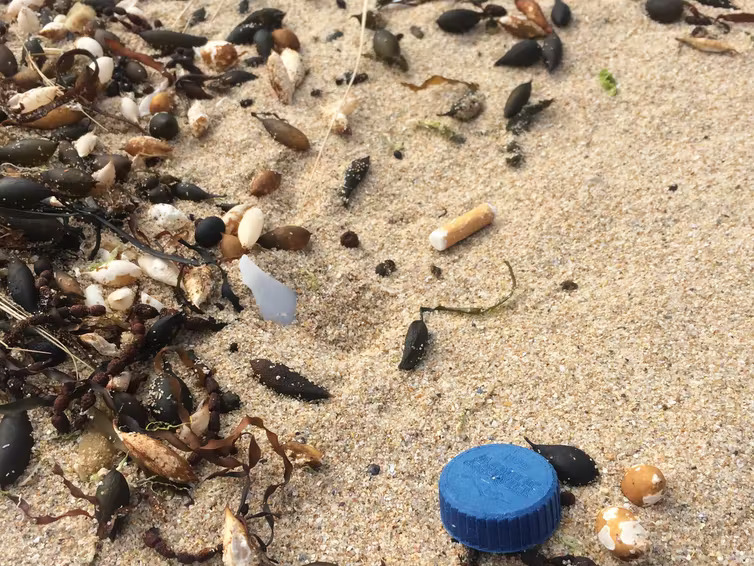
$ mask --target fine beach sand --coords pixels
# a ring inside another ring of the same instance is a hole
[[[307,252],[253,251],[259,266],[300,293],[296,324],[286,327],[262,321],[234,261],[228,270],[246,308],[240,315],[208,305],[207,313],[231,324],[219,332],[182,336],[215,371],[220,385],[241,395],[244,408],[222,418],[226,432],[245,414],[259,416],[283,439],[302,438],[326,454],[321,470],[297,469],[289,486],[271,500],[280,516],[269,556],[291,566],[318,560],[344,565],[458,565],[457,548],[441,526],[436,487],[442,467],[460,451],[488,442],[573,444],[587,451],[599,464],[601,479],[574,491],[577,499],[543,553],[587,555],[601,565],[617,564],[592,533],[596,515],[602,507],[628,504],[618,488],[625,468],[642,462],[659,466],[670,486],[664,502],[637,511],[655,546],[642,565],[754,565],[754,380],[752,278],[754,274],[754,66],[751,25],[741,24],[726,38],[743,53],[735,56],[701,53],[674,40],[692,30],[686,23],[664,26],[648,20],[638,0],[571,1],[575,22],[559,33],[565,45],[564,65],[551,76],[541,65],[528,69],[494,68],[493,64],[516,40],[506,33],[487,35],[482,25],[463,37],[444,34],[433,21],[455,3],[443,1],[385,10],[391,32],[405,34],[401,44],[411,70],[404,74],[366,57],[360,66],[370,79],[352,89],[360,100],[349,137],[332,136],[315,175],[309,176],[329,121],[323,110],[344,94],[333,80],[352,67],[358,45],[360,0],[348,0],[348,10],[337,10],[334,0],[251,0],[252,7],[278,7],[287,12],[285,23],[298,35],[309,74],[288,108],[277,100],[264,74],[208,103],[213,124],[208,136],[196,141],[184,129],[172,157],[159,168],[226,196],[226,201],[255,202],[266,212],[266,228],[295,223],[314,233]],[[240,480],[218,479],[199,484],[190,500],[161,491],[140,501],[117,540],[98,544],[93,520],[72,517],[48,526],[35,526],[7,500],[3,504],[0,564],[111,565],[170,564],[141,543],[144,530],[156,525],[173,548],[192,552],[219,542],[225,505],[237,506]],[[74,471],[76,439],[59,440],[46,414],[33,412],[36,444],[30,469],[10,491],[28,500],[36,514],[56,514],[79,505],[50,471],[56,461],[82,489],[93,494],[96,485],[80,483]],[[487,306],[511,289],[504,260],[511,262],[519,285],[508,305],[480,318],[437,312],[426,317],[432,340],[425,361],[412,373],[397,370],[406,329],[423,305]],[[527,158],[520,170],[506,167],[504,105],[511,88],[532,78],[532,100],[556,99],[518,139]],[[258,357],[284,363],[332,391],[332,400],[311,404],[278,396],[250,377],[250,359]],[[494,225],[443,253],[430,248],[427,237],[437,225],[487,201],[499,211]],[[414,93],[398,83],[420,83],[434,73],[477,83],[487,98],[487,111],[466,125],[441,117],[464,87],[445,85]],[[273,142],[249,112],[275,111],[308,134],[314,149],[301,156]],[[189,31],[221,39],[240,20],[236,0],[193,3],[219,15]],[[347,210],[337,202],[336,192],[349,161],[370,154],[372,169]],[[248,196],[248,182],[261,167],[274,167],[284,175],[280,191],[259,199]],[[271,458],[255,472],[250,507],[258,510],[264,487],[280,477],[279,459]],[[420,119],[440,120],[468,138],[462,146],[413,126]],[[143,11],[171,27],[184,1],[143,2]],[[620,94],[610,98],[596,78],[604,67],[616,76]],[[199,217],[218,213],[213,204],[178,202],[176,206]],[[114,150],[128,137],[116,122],[100,140]],[[347,228],[359,234],[362,247],[349,251],[338,243]],[[174,307],[170,289],[147,281],[144,289]],[[375,265],[390,257],[398,270],[386,279],[375,275]],[[518,559],[484,555],[481,565],[521,565]],[[124,470],[134,493],[143,476],[130,464]],[[125,31],[113,30],[141,51],[149,48]],[[570,278],[579,289],[565,293],[559,285]],[[425,31],[421,41],[408,32],[413,24]],[[754,0],[737,0],[743,10],[754,11]],[[345,36],[328,43],[324,38],[337,29]],[[365,471],[371,462],[381,466],[375,478]],[[204,463],[197,470],[203,478],[215,469]],[[250,110],[237,105],[242,98],[255,99]],[[429,272],[433,264],[443,269],[439,280]],[[157,231],[144,222],[140,227],[152,237]],[[402,144],[404,160],[391,155]],[[266,536],[265,524],[253,523]]]

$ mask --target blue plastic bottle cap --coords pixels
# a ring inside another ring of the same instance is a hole
[[[439,482],[439,496],[442,522],[450,535],[464,545],[483,552],[500,553],[519,552],[543,543],[553,534],[560,520],[561,514],[558,478],[555,471],[548,460],[531,450],[510,444],[491,444],[473,448],[460,454],[448,463],[443,470]]]

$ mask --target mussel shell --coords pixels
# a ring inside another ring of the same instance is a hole
[[[173,394],[172,387],[172,379],[177,379],[180,390],[180,401],[184,408],[190,413],[193,411],[193,398],[186,384],[179,377],[170,378],[158,376],[151,389],[151,400],[149,408],[155,420],[176,425],[181,423],[179,412],[179,405]]]
[[[542,45],[542,58],[546,67],[550,73],[559,67],[562,59],[563,51],[563,45],[558,35],[553,32],[544,39]]]
[[[6,77],[10,77],[14,75],[18,72],[18,64],[15,56],[9,47],[4,43],[0,45],[0,73]]]
[[[504,108],[504,118],[510,118],[518,114],[525,105],[529,101],[532,89],[532,82],[531,81],[519,85],[511,91]]]
[[[425,355],[429,338],[429,335],[427,327],[423,320],[415,320],[410,324],[405,337],[403,355],[398,367],[402,370],[410,370],[414,369]]]
[[[136,397],[128,393],[122,392],[113,392],[112,397],[116,411],[116,416],[124,415],[136,421],[140,427],[145,427],[149,419],[149,415],[146,409]]]
[[[27,413],[24,411],[5,415],[0,422],[0,488],[4,488],[12,483],[23,474],[30,461],[34,442],[32,433],[33,429]]]
[[[185,319],[185,315],[181,312],[177,312],[162,317],[152,324],[145,337],[145,345],[148,350],[152,351],[156,351],[168,345],[175,337],[179,331]]]
[[[43,200],[52,196],[52,191],[40,184],[29,179],[10,177],[4,177],[0,179],[0,206],[11,208],[30,208],[36,206]]]
[[[6,162],[21,166],[33,167],[46,163],[53,155],[57,147],[57,143],[48,139],[40,138],[28,138],[30,139],[18,140],[0,148],[0,161]]]
[[[97,501],[97,505],[95,511],[95,517],[99,524],[107,523],[116,511],[122,507],[127,506],[130,500],[130,489],[128,483],[123,475],[117,469],[111,469],[105,476],[96,489],[95,497]]]
[[[61,241],[65,236],[67,232],[66,228],[57,218],[28,218],[8,216],[0,219],[0,223],[6,225],[13,230],[16,230],[22,233],[25,240],[30,243],[47,242],[56,243]]]
[[[7,280],[9,293],[14,302],[15,302],[29,312],[36,312],[38,305],[39,295],[35,285],[34,277],[27,265],[16,258],[12,258],[8,263],[7,270]]]
[[[539,61],[541,57],[541,49],[538,43],[532,39],[526,39],[514,44],[501,58],[496,61],[495,66],[526,67],[533,65]]]
[[[443,13],[437,18],[436,22],[442,30],[449,33],[460,34],[467,32],[477,25],[482,18],[483,13],[467,9],[453,9]]]

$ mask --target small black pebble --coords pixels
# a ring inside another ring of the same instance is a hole
[[[395,150],[393,153],[393,155],[396,159],[401,160],[403,159],[403,153],[399,150]]]
[[[347,7],[345,0],[336,0],[336,4],[338,8],[343,9],[345,10]]]
[[[419,27],[414,25],[410,27],[410,31],[412,35],[418,39],[423,39],[424,37],[424,32]]]
[[[645,8],[650,18],[657,22],[667,24],[679,21],[683,13],[683,4],[682,0],[646,0]]]
[[[206,9],[203,7],[198,9],[193,12],[189,21],[188,26],[190,27],[195,25],[206,20]]]
[[[677,191],[678,187],[678,185],[676,184],[671,184],[668,188],[669,191],[673,192]]]
[[[254,103],[253,99],[249,98],[245,99],[242,99],[239,103],[242,108],[246,108],[250,107]]]
[[[561,506],[566,507],[573,506],[576,502],[576,497],[572,492],[568,491],[560,491],[560,500]]]
[[[163,23],[159,19],[155,19],[153,23],[153,26],[156,28],[161,28],[163,27]]]
[[[566,280],[561,283],[561,289],[565,291],[573,291],[578,289],[578,284],[571,280]]]
[[[377,464],[370,464],[367,468],[367,473],[372,476],[375,476],[379,474],[381,470],[380,466]]]
[[[386,277],[393,273],[397,269],[395,262],[389,259],[382,262],[376,266],[375,271],[378,275],[382,277]]]
[[[179,127],[176,118],[171,114],[167,112],[157,112],[151,119],[149,123],[149,133],[152,137],[168,140],[175,138],[179,132]]]
[[[327,42],[331,42],[344,36],[343,31],[337,30],[326,36],[325,41]]]
[[[313,89],[310,93],[311,96],[316,98],[317,97],[321,97],[322,93],[321,89]]]
[[[340,242],[343,247],[350,248],[357,248],[359,245],[359,240],[358,236],[355,232],[351,231],[347,231],[342,234],[340,238]]]
[[[232,354],[233,353],[237,352],[239,348],[238,343],[234,342],[232,342],[229,346],[229,350]]]
[[[249,0],[241,0],[238,6],[238,10],[240,14],[244,14],[248,12],[249,8]]]
[[[353,76],[353,75],[349,70],[341,77],[335,78],[336,85],[340,86],[344,84],[348,84]],[[368,73],[357,73],[353,80],[353,84],[356,85],[364,82],[368,80]]]
[[[439,279],[442,275],[442,269],[436,265],[432,265],[430,269],[432,275],[437,278]]]
[[[216,216],[210,216],[198,222],[195,229],[195,239],[197,244],[204,247],[211,247],[216,245],[220,241],[225,230],[225,225],[222,219]]]

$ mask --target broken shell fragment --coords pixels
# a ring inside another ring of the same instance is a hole
[[[610,507],[600,511],[597,517],[595,529],[599,542],[616,557],[625,561],[635,560],[647,553],[651,546],[647,532],[641,524],[638,517],[630,510],[618,507]]]
[[[149,136],[137,136],[128,140],[127,144],[124,148],[127,153],[133,156],[154,157],[164,157],[170,155],[173,148],[168,143]]]
[[[102,46],[93,38],[87,36],[83,36],[76,39],[73,46],[77,49],[81,49],[87,51],[96,58],[104,56],[104,52]]]
[[[107,303],[113,311],[126,311],[134,304],[135,294],[133,290],[127,287],[123,287],[114,291],[107,296]]]
[[[291,79],[280,55],[273,51],[267,59],[267,69],[270,83],[279,100],[284,104],[291,104],[295,87]]]
[[[209,127],[209,117],[204,111],[201,102],[197,100],[191,106],[188,111],[187,116],[189,124],[189,129],[194,137],[199,138],[205,134]]]
[[[165,309],[165,305],[161,302],[150,295],[144,292],[142,292],[139,299],[140,303],[148,305],[154,308],[159,312]]]
[[[182,285],[187,297],[191,303],[198,307],[208,300],[212,293],[214,285],[211,268],[207,265],[188,269],[182,280]]]
[[[173,263],[151,255],[143,255],[138,258],[138,265],[148,277],[171,286],[176,286],[178,282],[179,270]]]
[[[103,291],[101,285],[93,284],[86,287],[84,291],[85,302],[86,306],[106,306],[105,297],[104,299]]]
[[[170,232],[174,232],[189,225],[191,220],[180,210],[171,204],[163,203],[152,205],[148,212],[148,217],[155,222],[156,226],[162,229]]]
[[[40,22],[36,13],[24,5],[19,12],[17,19],[17,31],[20,36],[25,37],[36,33],[40,28]]]
[[[251,204],[239,204],[234,206],[223,215],[222,219],[225,225],[225,233],[235,235],[237,232],[238,226],[245,212],[251,208]]]
[[[306,75],[306,71],[299,53],[295,49],[286,48],[280,53],[280,57],[292,83],[295,88],[301,85]]]
[[[621,483],[621,489],[624,495],[635,505],[642,507],[652,505],[658,502],[663,498],[666,485],[666,480],[661,470],[655,466],[647,465],[638,465],[632,467],[627,470]]]
[[[104,167],[92,173],[92,177],[96,183],[95,187],[99,194],[112,187],[115,182],[117,175],[116,169],[113,161],[111,159]]]
[[[54,42],[63,40],[68,34],[68,29],[64,23],[53,21],[44,25],[37,35],[39,35]]]
[[[58,86],[46,86],[33,88],[24,92],[13,95],[8,101],[8,105],[13,112],[17,112],[23,114],[29,113],[52,102],[61,92]]]
[[[225,566],[250,566],[256,562],[257,552],[252,548],[252,544],[245,524],[232,513],[226,505],[223,532],[223,554],[222,561]]]
[[[87,333],[79,336],[80,341],[86,345],[91,347],[101,355],[105,357],[113,358],[119,356],[119,349],[113,344],[108,341],[97,333]]]
[[[88,132],[76,140],[74,146],[77,152],[80,157],[85,157],[91,154],[95,147],[98,139],[96,135],[92,132]]]
[[[122,260],[113,260],[98,268],[92,271],[87,272],[96,282],[106,286],[119,287],[130,285],[139,279],[142,275],[142,270],[136,265],[128,261]]]
[[[237,236],[242,246],[246,249],[251,249],[258,239],[262,232],[264,221],[264,214],[261,209],[254,207],[245,212],[238,226]]]
[[[111,80],[114,72],[114,60],[110,57],[103,56],[96,59],[98,71],[98,80],[101,85],[105,85]],[[95,67],[93,62],[89,66],[93,71]]]
[[[251,290],[263,319],[272,321],[284,325],[292,323],[295,318],[297,297],[296,292],[263,271],[250,259],[247,254],[240,258],[239,267],[243,283],[248,286]]]

